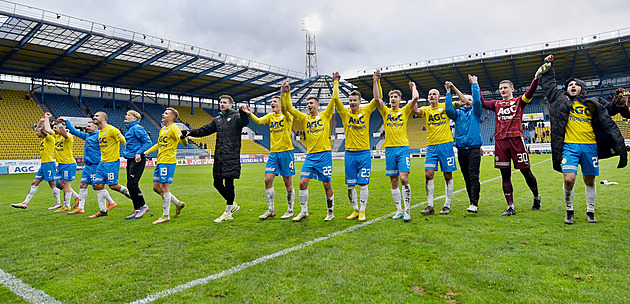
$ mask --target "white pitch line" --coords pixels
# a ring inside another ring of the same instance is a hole
[[[205,284],[209,282],[259,264],[272,259],[276,258],[319,242],[327,240],[336,236],[348,233],[381,220],[386,219],[394,215],[396,211],[383,215],[379,217],[350,227],[340,231],[334,232],[322,237],[309,241],[303,243],[251,261],[243,263],[215,274],[188,282],[154,294],[149,295],[144,298],[128,303],[130,304],[143,304],[152,302],[170,295],[178,293],[196,286]],[[501,178],[501,176],[500,176],[481,182],[483,184]],[[427,201],[411,206],[412,209],[426,204]],[[533,166],[549,161],[551,159],[548,159],[532,165]],[[467,190],[464,188],[453,192],[453,194]],[[436,198],[437,199],[445,198],[445,194]],[[520,171],[516,170],[513,173]]]
[[[60,304],[62,303],[44,292],[36,289],[25,283],[11,274],[7,273],[0,269],[0,283],[17,295],[29,302],[34,303],[45,303]]]

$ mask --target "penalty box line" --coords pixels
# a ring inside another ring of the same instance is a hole
[[[185,283],[145,297],[129,303],[130,304],[143,304],[150,303],[156,300],[181,292],[199,285],[207,284],[211,281],[239,272],[245,269],[262,263],[301,249],[319,242],[324,241],[343,234],[346,234],[363,227],[382,220],[389,218],[395,214],[395,211],[388,214],[383,215],[377,218],[352,226],[340,231],[334,232],[322,237],[309,241],[300,244],[259,258],[252,261],[246,262],[212,275]],[[424,202],[411,206],[412,210],[427,203],[425,200]],[[479,183],[484,184],[495,180],[501,178],[500,176]],[[549,161],[549,159],[531,165],[534,166]],[[454,194],[467,190],[463,188],[452,193]],[[445,198],[445,195],[435,198],[438,199]],[[513,173],[520,171],[516,170]]]

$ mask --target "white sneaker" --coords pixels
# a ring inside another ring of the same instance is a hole
[[[11,204],[12,207],[17,208],[26,209],[28,206],[28,204],[24,202],[21,203]]]
[[[275,217],[276,215],[276,213],[272,211],[268,210],[266,210],[263,214],[259,216],[259,219],[263,220],[271,217]]]
[[[308,213],[304,213],[302,212],[297,215],[297,216],[292,219],[294,222],[298,222],[305,218],[308,218]]]
[[[328,212],[326,217],[325,217],[324,221],[331,221],[335,217],[333,212]]]
[[[48,210],[52,210],[60,208],[62,205],[61,201],[60,203],[56,203],[52,206],[48,208]]]
[[[472,213],[477,213],[478,211],[478,206],[474,205],[471,204],[466,210],[467,212]]]
[[[232,220],[233,218],[231,213],[225,212],[221,215],[221,216],[214,220],[214,222],[219,223],[224,222],[228,220]]]
[[[280,217],[282,219],[286,219],[290,218],[294,216],[294,212],[292,211],[289,212],[288,210],[285,214]]]
[[[230,211],[231,213],[232,214],[238,211],[239,209],[240,211],[240,207],[241,206],[237,205],[234,201]]]

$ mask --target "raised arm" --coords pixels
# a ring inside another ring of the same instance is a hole
[[[419,99],[419,93],[416,86],[415,82],[409,81],[409,86],[411,90],[412,94],[412,98],[409,104],[410,108],[412,108],[416,107],[418,99]]]
[[[554,103],[558,99],[565,95],[561,90],[557,88],[555,76],[555,72],[553,66],[554,55],[548,55],[544,60],[544,65],[548,65],[550,67],[546,71],[542,73],[540,82],[543,89],[544,93],[548,100],[550,104]]]
[[[76,129],[69,120],[66,120],[62,118],[58,118],[64,120],[70,133],[76,136],[85,140],[87,139],[89,134],[85,132],[82,132]]]
[[[53,131],[50,125],[50,119],[52,116],[53,115],[48,112],[47,111],[44,115],[43,127],[43,131],[47,134],[53,134]]]
[[[451,90],[455,87],[450,81],[446,81],[444,86],[446,90],[445,103],[445,111],[448,117],[456,122],[457,118],[457,113],[453,105]],[[460,95],[460,99],[462,98]]]
[[[196,137],[202,137],[210,135],[216,132],[217,130],[215,121],[214,119],[208,123],[200,128],[183,131],[181,137],[185,137],[189,136]]]
[[[298,120],[303,116],[299,115],[303,113],[294,108],[291,100],[290,89],[288,82],[286,82],[282,85],[281,92],[281,103],[294,118]]]
[[[338,72],[333,73],[333,92],[332,97],[325,110],[324,109],[324,114],[328,116],[332,116],[334,113],[334,109],[337,102],[336,100],[339,100],[339,86],[340,76]]]
[[[251,110],[251,108],[247,105],[241,105],[241,110],[247,114],[248,114],[254,123],[259,124],[266,124],[269,122],[268,115],[266,115],[261,118],[257,117]]]
[[[381,73],[380,75],[380,70],[376,70],[373,75],[373,96],[377,103],[377,107],[379,110],[383,109],[384,105],[384,103],[382,99],[382,89],[380,83]]]
[[[472,105],[473,107],[474,115],[475,115],[480,118],[482,113],[481,96],[479,86],[477,80],[477,76],[473,75],[468,75],[469,81],[471,84],[471,91],[473,99]]]
[[[345,113],[349,110],[344,106],[339,97],[339,91],[338,87],[336,92],[335,94],[335,90],[333,87],[333,98],[337,111],[341,117],[344,117]],[[333,72],[333,80],[334,82],[336,78],[338,82],[340,78],[339,72],[335,72],[334,74]]]

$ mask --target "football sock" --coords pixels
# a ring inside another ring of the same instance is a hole
[[[72,195],[72,198],[76,199],[80,199],[80,197],[78,193],[72,189],[71,188],[72,193],[71,191]]]
[[[575,209],[573,207],[574,195],[574,188],[570,190],[567,190],[563,183],[563,191],[566,208],[567,211],[571,211]]]
[[[431,180],[426,180],[425,185],[427,197],[427,203],[429,207],[433,207],[434,205],[434,182],[431,178]]]
[[[170,212],[171,194],[172,193],[168,192],[162,195],[163,199],[162,204],[163,202],[163,216],[169,216]]]
[[[127,197],[127,198],[131,198],[128,188],[122,185],[120,185],[120,190],[118,191]]]
[[[328,197],[326,198],[327,204],[327,210],[329,213],[333,213],[334,209],[334,195],[330,197]]]
[[[56,205],[60,205],[61,204],[60,197],[60,191],[59,189],[55,187],[56,188],[52,188],[53,196],[54,196]]]
[[[265,193],[269,211],[274,212],[275,210],[274,202],[275,196],[275,191],[273,187],[270,188],[265,190]]]
[[[180,201],[171,193],[169,191],[170,195],[170,200],[174,205],[178,206],[180,205]]]
[[[399,188],[394,188],[396,189],[391,189],[392,196],[398,213],[402,212],[401,203],[401,193]]]
[[[451,180],[447,181],[445,185],[446,198],[445,199],[445,205],[443,206],[451,208],[450,207],[451,205],[452,194],[453,195],[454,186],[454,182],[451,178]]]
[[[97,190],[97,201],[99,206],[99,210],[102,212],[106,212],[107,210],[107,205],[106,201],[107,201],[108,192],[107,191],[103,189],[104,190]]]
[[[403,185],[403,189],[402,194],[403,198],[404,208],[405,213],[409,214],[410,210],[411,192],[411,190],[410,185]]]
[[[71,207],[70,206],[70,202],[72,198],[72,192],[64,192],[64,202],[63,206],[67,208]]]
[[[368,186],[366,185],[362,185],[364,186],[360,186],[360,211],[365,211],[367,205],[369,194]]]
[[[29,191],[24,201],[23,202],[27,204],[29,203],[32,198],[36,193],[38,189],[38,186],[31,186]]]
[[[513,205],[513,187],[511,181],[512,180],[503,180],[502,183],[502,188],[508,205],[511,206]]]
[[[359,209],[357,201],[357,192],[355,186],[348,186],[348,197],[352,207],[355,211]]]
[[[88,193],[88,189],[86,188],[80,188],[79,195],[79,203],[78,208],[81,209],[85,209],[85,204]]]
[[[587,206],[587,212],[594,212],[595,205],[597,192],[596,187],[595,185],[591,186],[585,185],[585,191]]]
[[[103,189],[104,190],[101,190],[105,192],[105,196],[106,204],[113,204],[115,203],[113,199],[107,190]]]
[[[294,200],[295,196],[294,189],[290,190],[287,190],[287,203],[288,207],[287,212],[293,212]]]
[[[308,189],[306,190],[299,190],[299,199],[301,207],[301,213],[308,213],[308,205],[307,207],[309,192],[308,194]]]

